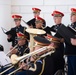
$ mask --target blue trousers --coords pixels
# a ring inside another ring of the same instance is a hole
[[[68,75],[76,75],[76,56],[68,56]]]

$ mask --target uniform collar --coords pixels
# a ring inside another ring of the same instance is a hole
[[[74,28],[76,31],[76,22],[75,22],[71,24],[72,28]]]
[[[62,23],[61,23],[59,24],[55,25],[58,26],[62,25]]]
[[[62,23],[55,25],[54,30],[57,31],[62,24]]]
[[[74,22],[70,25],[76,25],[76,22]]]
[[[23,48],[28,46],[25,44],[21,46],[18,47]]]

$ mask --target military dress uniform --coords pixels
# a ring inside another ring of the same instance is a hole
[[[27,34],[27,39],[29,39],[29,35],[25,30],[26,28],[21,25],[20,24],[17,28],[17,26],[13,28],[10,28],[12,29],[6,32],[7,35],[11,35],[11,38],[6,40],[8,40],[8,42],[12,42],[12,46],[14,47],[17,43],[17,39],[16,41],[17,37],[16,33],[21,32],[25,34],[26,36]],[[14,20],[21,19],[23,17],[19,15],[12,15],[12,18],[14,18]],[[28,42],[27,43],[28,45]]]
[[[55,72],[55,68],[57,67],[55,64],[54,58],[55,59],[57,58],[54,56],[52,56],[57,54],[55,52],[53,53],[52,54],[45,57],[45,67],[42,75],[54,75],[56,71]],[[56,50],[60,43],[60,40],[57,38],[50,35],[48,36],[47,36],[49,41],[52,42],[49,44],[54,43],[56,44],[53,46]],[[56,54],[54,54],[54,53],[55,53]]]
[[[45,58],[45,68],[43,74],[42,75],[54,75],[56,73],[57,70],[60,70],[63,71],[61,70],[62,69],[62,63],[61,62],[64,62],[63,59],[61,60],[61,56],[62,54],[60,55],[60,51],[58,49],[60,45],[61,42],[59,38],[50,35],[47,36],[49,41],[50,41],[51,43],[54,43],[54,47],[55,47],[55,52],[51,54],[51,56],[48,55],[48,56],[46,56],[46,58]],[[59,75],[63,75],[59,73]],[[59,56],[60,55],[60,57]],[[59,55],[58,54],[59,54]]]
[[[68,62],[67,60],[68,66],[68,75],[76,75],[76,46],[74,46],[70,44],[66,43],[66,51],[65,49],[67,56],[68,54]],[[71,8],[71,16],[76,15],[76,9],[75,8]],[[76,29],[76,22],[75,22],[71,24],[71,27],[74,29]],[[69,30],[75,35],[76,35],[76,32],[72,31],[74,30]]]
[[[33,16],[35,17],[26,23],[30,26],[32,25],[34,29],[35,27],[36,16]],[[42,10],[38,8],[32,8],[34,14],[35,13],[40,12]],[[46,25],[46,23],[44,19],[43,27],[47,26]]]
[[[36,21],[34,22],[38,23],[41,22],[42,24],[42,26],[38,29],[41,29],[45,31],[47,33],[44,35],[50,34],[51,35],[50,27],[46,26],[48,27],[43,27],[44,19],[40,17],[36,17]]]
[[[64,70],[64,64],[65,64],[63,56],[64,56],[64,43],[62,42],[60,42],[58,49],[57,47],[55,53],[52,54],[52,58],[54,59],[55,71],[56,72],[58,70]],[[52,31],[56,33],[54,36],[60,39],[63,37],[57,32],[60,26],[64,24],[60,23],[60,24],[52,26],[50,29]],[[53,11],[52,16],[57,17],[63,17],[64,15],[62,12],[58,11]]]
[[[26,54],[30,52],[30,50],[27,44],[27,40],[25,43],[26,44],[20,45],[18,45],[17,48],[18,52],[16,54],[19,56],[21,56],[26,53]],[[17,32],[17,39],[15,40],[19,40],[18,41],[22,39],[26,39],[25,40],[27,39],[27,35],[26,37],[23,33],[19,32],[18,34]]]
[[[16,73],[16,75],[42,75],[45,65],[44,63],[45,63],[44,59],[39,59],[38,57],[38,59],[34,61],[30,61],[31,63],[30,62],[31,65],[28,70],[24,70],[21,72]],[[35,43],[38,43],[34,46],[38,46],[37,45],[41,47],[42,45],[42,47],[45,46],[49,45],[50,43],[50,41],[46,39],[39,36],[36,36],[34,37]],[[36,64],[36,68],[35,66]]]
[[[65,54],[68,55],[76,55],[76,50],[75,52],[76,46],[73,46],[70,42],[69,44],[66,40],[65,42],[66,46]],[[76,22],[75,22],[70,25],[74,30],[76,27]],[[76,32],[72,30],[68,25],[67,28],[74,34],[72,35],[76,35]]]
[[[16,31],[16,33],[20,32],[24,33],[27,37],[28,41],[29,39],[29,35],[25,30],[26,28],[21,25],[18,27],[17,27],[10,29]],[[16,41],[17,37],[16,35],[15,37],[15,41],[13,42],[14,46],[17,44],[17,39]],[[28,45],[28,42],[27,43]]]
[[[17,48],[17,53],[16,54],[17,56],[21,56],[30,52],[30,49],[29,49],[26,41],[25,44],[21,45],[19,45],[15,48]],[[15,40],[19,40],[17,41],[24,39],[26,40],[27,36],[26,37],[23,33],[19,32],[18,34],[17,32],[17,39]],[[3,74],[4,75],[8,74],[15,70],[17,68],[15,67],[14,67],[10,69]],[[0,69],[0,73],[1,72],[9,68],[11,66],[5,66],[7,67],[3,67]],[[12,75],[14,75],[13,73]]]

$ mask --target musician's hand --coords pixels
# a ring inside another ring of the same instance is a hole
[[[76,46],[76,39],[71,38],[71,44]]]
[[[47,36],[43,36],[47,39],[49,38]]]
[[[27,64],[27,63],[22,62],[22,69],[27,70],[29,68]]]
[[[19,62],[18,65],[18,67],[22,69],[22,62]]]
[[[19,51],[17,49],[13,49],[11,52],[11,54],[15,54]]]
[[[52,41],[48,47],[48,49],[54,49],[55,47],[55,43],[53,42]]]
[[[52,41],[49,46],[55,47],[53,46],[55,45]]]
[[[30,61],[35,61],[34,56],[31,56],[30,59]]]
[[[11,46],[10,49],[11,51],[13,48],[13,46]]]
[[[47,34],[47,36],[44,36],[45,38],[49,40],[49,39],[51,35]]]
[[[60,42],[64,42],[64,39],[62,38],[61,37]]]
[[[27,70],[29,68],[27,64],[23,62],[19,62],[19,67],[22,69]]]

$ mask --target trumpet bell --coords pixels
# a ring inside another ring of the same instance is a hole
[[[11,60],[12,64],[14,64],[18,63],[18,60],[15,59],[19,57],[15,54],[12,54],[11,56]]]

